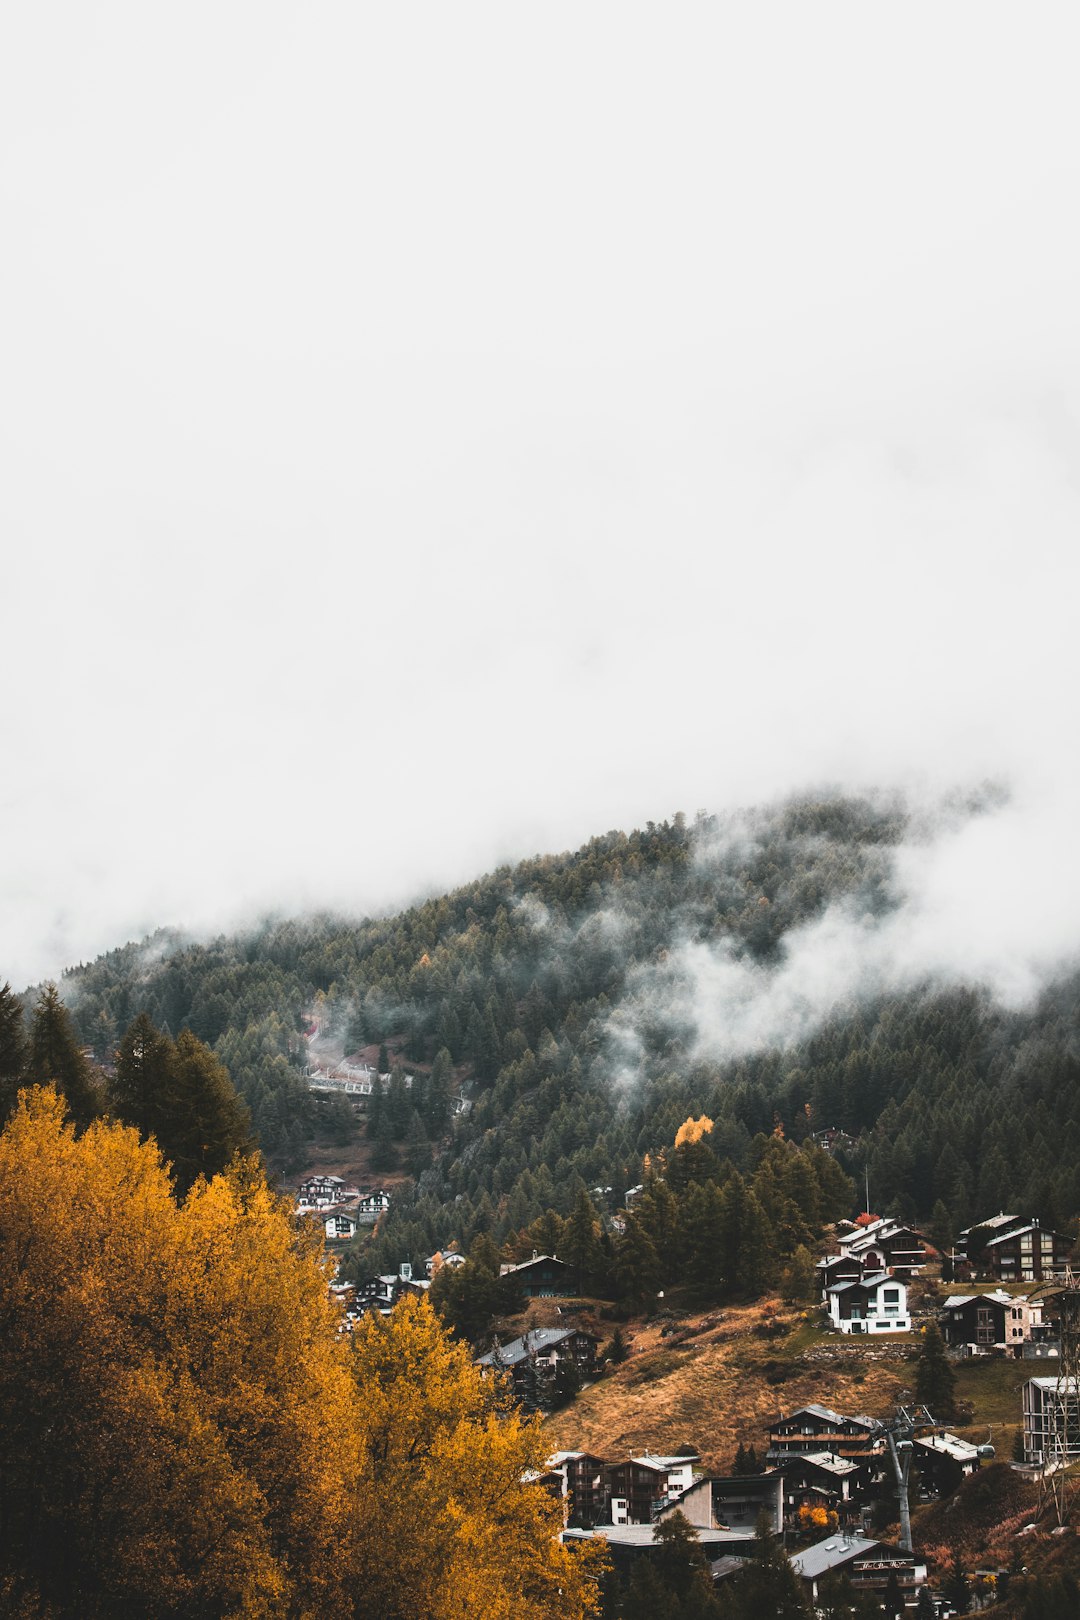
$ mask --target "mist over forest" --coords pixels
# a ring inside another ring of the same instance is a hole
[[[1048,926],[1045,953],[1021,936],[1010,951],[1008,913],[992,928],[981,884],[941,883],[967,847],[986,842],[1012,811],[1005,791],[991,786],[926,808],[891,797],[804,796],[718,818],[702,813],[597,836],[575,852],[534,857],[391,916],[352,921],[330,915],[268,921],[258,929],[197,944],[164,931],[68,972],[60,988],[82,1038],[103,1061],[138,1013],[175,1035],[185,1028],[213,1047],[246,1102],[269,1163],[288,1178],[310,1165],[314,1141],[369,1147],[373,1172],[407,1172],[374,1245],[389,1266],[486,1233],[500,1244],[551,1209],[567,1216],[583,1187],[614,1203],[641,1178],[645,1155],[670,1148],[684,1120],[707,1113],[716,1157],[748,1172],[760,1161],[762,1137],[781,1132],[796,1143],[831,1126],[845,1134],[840,1163],[869,1188],[873,1207],[936,1223],[941,1236],[1010,1203],[1063,1227],[1080,1204],[1077,961]],[[388,1089],[359,1121],[345,1104],[317,1105],[304,1077],[311,1019],[347,1053],[375,1052],[392,1067]],[[459,1092],[470,1102],[465,1114],[451,1110]]]

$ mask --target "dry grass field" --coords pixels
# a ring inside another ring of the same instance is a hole
[[[910,1387],[915,1344],[909,1336],[857,1342],[820,1332],[813,1312],[806,1316],[768,1299],[743,1307],[731,1307],[669,1323],[666,1337],[660,1323],[630,1325],[623,1330],[632,1350],[629,1360],[580,1394],[574,1403],[545,1422],[553,1448],[587,1449],[612,1458],[649,1449],[663,1454],[689,1444],[699,1450],[708,1469],[722,1473],[730,1468],[739,1442],[765,1450],[767,1425],[780,1413],[814,1401],[845,1412],[885,1416]]]

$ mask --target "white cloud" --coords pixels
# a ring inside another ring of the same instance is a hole
[[[4,561],[0,974],[21,983],[160,923],[220,927],[261,906],[371,909],[614,825],[767,797],[811,781],[940,788],[986,775],[1009,778],[1022,837],[940,843],[919,878],[921,959],[963,955],[962,892],[977,961],[985,891],[999,894],[1002,929],[1020,940],[1017,985],[1067,946],[1080,895],[1067,845],[1074,803],[1078,493],[1075,170],[1074,19],[960,6],[932,17],[693,8],[667,19],[634,7],[416,10],[185,7],[183,26],[133,6],[105,5],[59,29],[28,7],[0,64],[0,189],[16,250],[1,263],[0,495]]]

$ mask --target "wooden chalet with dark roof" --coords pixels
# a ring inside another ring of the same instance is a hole
[[[891,1217],[880,1217],[864,1223],[855,1223],[854,1228],[837,1237],[841,1252],[851,1258],[857,1258],[866,1272],[891,1271],[906,1277],[921,1269],[929,1258],[929,1247],[923,1235],[913,1228]]]
[[[560,1362],[572,1361],[581,1377],[586,1378],[595,1373],[598,1342],[596,1336],[578,1327],[554,1328],[542,1327],[528,1330],[524,1335],[477,1358],[475,1365],[485,1372],[503,1372],[510,1376],[515,1398],[529,1408],[541,1403],[542,1386],[557,1374]]]
[[[555,1297],[574,1297],[578,1291],[575,1285],[574,1268],[554,1255],[541,1255],[534,1253],[532,1259],[518,1264],[505,1264],[500,1267],[500,1277],[506,1277],[526,1298]]]
[[[1037,1219],[1025,1219],[1001,1213],[964,1230],[957,1239],[956,1257],[961,1266],[969,1268],[967,1275],[990,1277],[1005,1282],[1039,1282],[1064,1278],[1073,1245],[1067,1237],[1041,1225]]]
[[[672,1456],[645,1453],[607,1466],[607,1484],[613,1524],[649,1524],[660,1515],[662,1509],[673,1498],[682,1495],[694,1482],[694,1466],[702,1461],[698,1454],[691,1452]]]
[[[769,1444],[765,1459],[771,1464],[790,1454],[827,1451],[844,1458],[861,1459],[876,1455],[884,1450],[886,1442],[883,1427],[877,1420],[865,1415],[849,1417],[817,1404],[809,1404],[775,1420],[768,1430]]]
[[[862,1494],[880,1472],[866,1459],[845,1458],[830,1451],[794,1452],[777,1457],[773,1467],[783,1480],[784,1521],[790,1527],[797,1526],[800,1509],[808,1507],[835,1513],[840,1524],[854,1522],[858,1516]]]
[[[597,1524],[603,1517],[607,1500],[605,1460],[594,1454],[582,1451],[559,1451],[547,1459],[547,1472],[543,1481],[565,1504],[566,1524],[587,1528]]]
[[[1023,1354],[1023,1345],[1042,1331],[1042,1300],[1030,1301],[1023,1295],[1012,1296],[1000,1290],[985,1293],[949,1295],[941,1306],[938,1319],[945,1342],[951,1347],[962,1347],[972,1354],[1010,1353],[1018,1357]]]

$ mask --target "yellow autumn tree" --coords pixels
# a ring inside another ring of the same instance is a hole
[[[302,1616],[347,1602],[347,1580],[336,1545],[348,1534],[358,1455],[355,1394],[318,1251],[307,1248],[251,1163],[200,1184],[180,1207],[155,1147],[126,1127],[98,1120],[76,1139],[54,1090],[26,1091],[0,1140],[0,1600],[4,1612],[59,1615]]]
[[[309,1620],[328,1614],[454,1620],[582,1620],[597,1609],[593,1562],[559,1546],[560,1507],[530,1478],[545,1450],[537,1425],[510,1412],[424,1302],[408,1301],[386,1322],[369,1318],[350,1345],[330,1293],[322,1248],[268,1189],[256,1161],[240,1161],[178,1201],[156,1147],[131,1128],[99,1119],[77,1137],[53,1088],[26,1090],[0,1138],[0,1613],[39,1620],[178,1617],[182,1620]]]
[[[574,1620],[599,1612],[597,1555],[560,1546],[561,1506],[534,1481],[548,1447],[537,1421],[509,1409],[499,1385],[480,1376],[465,1345],[450,1338],[425,1299],[404,1299],[387,1319],[368,1315],[354,1338],[355,1374],[362,1401],[363,1453],[358,1530],[352,1554],[358,1572],[356,1616],[401,1620]]]

